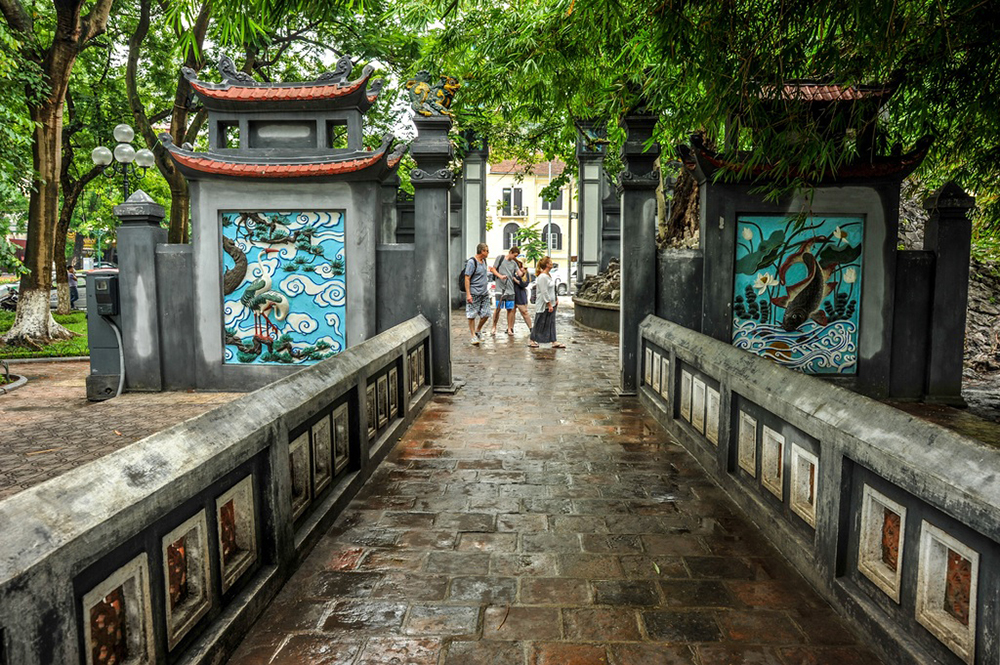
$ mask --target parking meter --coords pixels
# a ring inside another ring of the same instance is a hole
[[[119,313],[119,283],[118,274],[92,274],[87,281],[92,281],[96,299],[97,307],[97,313],[102,316],[117,316]]]

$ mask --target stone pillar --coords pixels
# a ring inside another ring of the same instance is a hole
[[[452,120],[447,116],[434,116],[426,117],[417,115],[414,120],[417,130],[417,137],[410,148],[417,165],[410,175],[414,189],[415,238],[414,243],[417,311],[429,320],[432,326],[430,337],[432,362],[431,369],[433,388],[439,392],[454,392],[457,388],[452,376],[450,340],[450,291],[451,287],[450,262],[449,196],[453,181],[453,175],[448,166],[453,153],[448,134]]]
[[[627,134],[626,142],[622,149],[622,157],[626,167],[620,176],[621,199],[620,208],[621,242],[621,292],[619,340],[620,350],[620,394],[631,395],[637,393],[639,370],[639,325],[646,316],[654,313],[656,290],[655,285],[656,249],[656,202],[655,191],[659,183],[658,172],[654,164],[659,154],[659,146],[655,144],[648,151],[645,146],[652,136],[658,116],[636,114],[625,117],[621,123]]]
[[[164,207],[154,202],[145,192],[138,190],[125,203],[114,207],[114,213],[121,221],[117,239],[119,266],[119,291],[126,378],[125,387],[130,390],[145,391],[159,391],[163,388],[160,353],[160,338],[156,281],[156,245],[167,241],[167,231],[159,226],[165,215]]]
[[[971,246],[971,221],[968,216],[976,200],[967,194],[955,182],[949,182],[923,203],[930,216],[924,228],[924,250],[932,251],[936,258],[930,322],[931,326],[925,400],[966,406],[961,394],[966,318],[969,284],[969,266]]]
[[[395,244],[397,235],[397,219],[396,200],[400,182],[399,176],[394,173],[380,184],[380,227],[378,244]]]
[[[449,275],[453,278],[462,268],[464,264],[464,236],[463,231],[465,211],[463,197],[464,183],[462,178],[458,178],[451,189],[450,196],[450,205],[449,224],[450,260]],[[464,294],[456,289],[451,289],[451,305],[453,309],[464,308],[465,301]]]
[[[489,151],[485,141],[470,131],[465,137],[469,147],[463,162],[462,190],[463,214],[462,228],[463,261],[476,253],[476,245],[486,241],[486,190],[487,160]]]
[[[577,281],[579,286],[587,276],[599,273],[601,261],[601,233],[603,213],[601,191],[606,143],[603,137],[606,133],[604,123],[593,121],[584,121],[577,124],[577,137],[576,154],[579,165],[579,207],[577,249]]]

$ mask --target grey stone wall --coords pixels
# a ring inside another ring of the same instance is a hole
[[[289,377],[0,502],[0,632],[6,643],[6,662],[27,665],[86,662],[82,653],[92,613],[108,594],[119,588],[124,597],[130,662],[179,663],[222,663],[291,573],[353,497],[429,399],[429,322],[417,317]],[[166,559],[168,545],[186,536],[188,585],[202,607],[188,623],[168,614]],[[395,412],[373,412],[371,406],[380,390],[397,397]]]
[[[1000,492],[994,479],[1000,474],[1000,450],[915,418],[894,408],[735,349],[728,344],[659,318],[647,317],[640,327],[640,401],[692,454],[785,556],[827,599],[871,638],[870,643],[890,663],[995,663],[1000,657],[1000,646],[995,637],[1000,618],[995,601],[1000,591]],[[948,563],[948,550],[960,555],[975,571],[966,586]],[[955,605],[953,614],[943,610],[948,589],[965,590],[969,596],[963,625],[961,601]],[[896,540],[883,529],[891,512],[900,517]]]
[[[660,317],[699,332],[701,324],[703,265],[701,250],[658,250],[657,255],[656,304],[655,314]]]

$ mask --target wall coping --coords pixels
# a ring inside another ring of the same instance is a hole
[[[837,440],[854,460],[994,540],[1000,540],[1000,524],[994,518],[1000,499],[1000,449],[962,435],[846,389],[782,367],[770,361],[655,316],[648,316],[640,326],[639,335],[666,348],[674,348],[679,359],[711,375],[727,377],[734,390],[819,440]]]
[[[431,324],[420,315],[351,348],[330,359],[305,368],[213,410],[152,435],[66,473],[0,501],[0,532],[6,536],[0,544],[0,590],[43,563],[61,548],[81,538],[90,541],[96,553],[104,530],[118,539],[129,534],[117,533],[111,522],[120,514],[138,509],[159,516],[175,507],[178,492],[205,486],[232,465],[207,463],[221,457],[235,465],[250,456],[267,446],[268,434],[289,414],[305,408],[317,395],[349,386],[357,375],[375,367],[412,339],[426,337]]]
[[[588,307],[607,310],[620,311],[620,303],[609,303],[593,301],[588,300],[576,297],[572,297],[573,304],[579,304]]]

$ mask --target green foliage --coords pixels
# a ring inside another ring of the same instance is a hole
[[[541,236],[541,231],[538,227],[538,222],[531,225],[521,226],[514,234],[514,241],[517,246],[521,248],[521,252],[525,257],[529,266],[533,267],[547,252],[547,247]]]
[[[68,340],[58,340],[39,348],[20,346],[11,346],[0,344],[0,359],[25,358],[39,358],[81,356],[87,356],[89,352],[87,337],[87,321],[85,312],[74,312],[68,315],[53,314],[55,321],[78,335]],[[0,337],[14,325],[15,312],[0,311]]]

